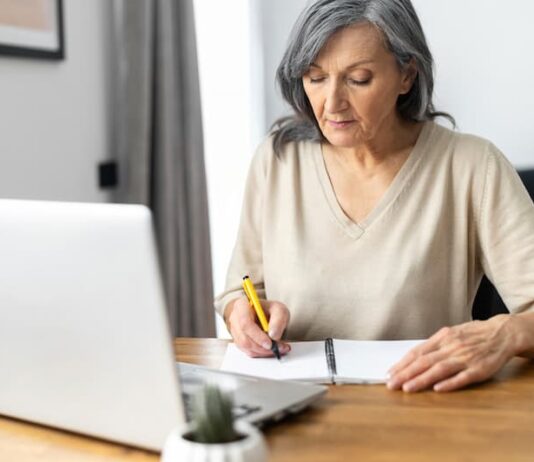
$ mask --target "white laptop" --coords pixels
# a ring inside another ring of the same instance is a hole
[[[192,391],[206,378],[219,384],[226,390],[236,390],[236,414],[255,423],[278,418],[286,413],[300,410],[325,392],[325,387],[288,382],[271,381],[230,374],[194,366],[183,366],[183,382],[181,387],[173,353],[149,209],[138,205],[94,204],[11,200],[0,200],[0,410],[1,414],[158,451],[170,430],[185,419],[182,391]]]

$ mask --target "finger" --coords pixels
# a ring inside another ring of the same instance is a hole
[[[243,329],[243,333],[253,342],[260,348],[265,350],[270,351],[272,342],[267,333],[262,330],[258,325],[253,322],[246,324]]]
[[[450,327],[444,327],[437,332],[424,342],[411,349],[401,360],[392,366],[388,371],[391,377],[401,370],[421,356],[432,352],[439,348],[440,344],[446,336],[450,334]]]
[[[416,357],[413,361],[409,363],[402,369],[397,370],[390,378],[387,384],[388,388],[392,390],[399,389],[407,382],[431,368],[437,363],[445,358],[446,354],[442,351],[438,350],[421,356]]]
[[[229,316],[227,322],[229,329],[232,334],[235,329],[242,330],[244,326],[250,323],[254,323],[256,318],[253,311],[250,307],[248,300],[241,298],[236,301],[232,311]]]
[[[271,349],[267,350],[256,344],[253,340],[246,336],[242,336],[239,340],[235,340],[236,345],[249,356],[254,358],[265,357],[272,357],[275,355]],[[282,356],[286,354],[291,350],[290,345],[286,344],[278,344],[279,352]]]
[[[291,345],[288,343],[280,342],[276,342],[278,347],[279,352],[282,356],[290,352],[288,351],[291,351]]]
[[[272,341],[263,331],[259,325],[255,314],[248,301],[245,299],[239,301],[230,318],[231,333],[234,340],[239,348],[250,356],[256,357],[271,356],[275,355],[271,351]],[[289,352],[291,348],[289,344],[282,342],[278,342],[279,352],[283,355]],[[262,300],[266,312],[269,313],[268,308],[270,302]],[[276,304],[283,306],[281,303]],[[268,349],[269,353],[265,353]]]
[[[413,348],[399,361],[388,370],[390,376],[394,376],[400,371],[405,369],[426,354],[432,353],[435,349],[434,343],[428,344],[429,340]]]
[[[255,342],[249,337],[245,333],[241,333],[235,337],[234,341],[238,348],[244,352],[251,357],[265,357],[272,356],[272,352],[263,348]]]
[[[269,314],[269,337],[272,339],[277,341],[281,339],[283,333],[288,324],[289,320],[289,312],[286,306],[277,302],[273,302],[268,305],[267,309]]]
[[[419,347],[415,347],[409,351],[396,363],[391,367],[388,371],[389,376],[392,377],[396,375],[400,371],[404,369],[415,361],[421,355]]]
[[[402,390],[406,392],[414,392],[429,388],[435,384],[462,371],[465,366],[463,363],[452,360],[445,360],[436,364],[421,374],[410,380],[402,385]]]
[[[272,342],[269,338],[269,348],[265,348],[257,343],[253,338],[244,333],[244,341],[247,345],[250,352],[249,356],[258,357],[271,357],[275,355],[272,349]],[[291,350],[291,346],[287,343],[281,342],[277,342],[278,349],[280,354],[283,355],[287,354]]]
[[[443,380],[439,382],[434,385],[433,390],[439,392],[443,392],[452,391],[457,389],[462,388],[468,385],[486,380],[490,375],[483,374],[480,370],[475,369],[471,368],[462,371],[450,378]]]
[[[262,354],[265,350],[269,350],[271,342],[266,335],[255,322],[254,318],[249,316],[247,312],[245,311],[236,316],[232,323],[233,327],[231,332],[234,339],[240,348],[248,354],[256,356]],[[268,344],[269,348],[265,348]]]

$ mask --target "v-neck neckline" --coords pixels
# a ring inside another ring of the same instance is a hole
[[[434,122],[425,122],[420,132],[415,144],[407,158],[380,199],[377,203],[362,221],[358,222],[353,221],[345,212],[342,208],[337,198],[327,170],[322,150],[321,142],[314,144],[313,155],[318,176],[325,198],[334,217],[343,230],[352,238],[357,239],[361,237],[364,233],[395,200],[404,187],[407,180],[425,149],[424,148]]]

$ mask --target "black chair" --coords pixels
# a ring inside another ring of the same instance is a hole
[[[498,314],[509,313],[502,299],[495,288],[488,279],[484,276],[481,282],[474,301],[472,309],[472,319],[485,320]],[[534,201],[534,170],[524,170],[518,172],[532,200]]]

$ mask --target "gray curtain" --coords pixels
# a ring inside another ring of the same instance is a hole
[[[115,196],[116,202],[141,203],[150,207],[153,213],[172,331],[175,336],[215,336],[215,330],[207,194],[204,160],[199,88],[192,0],[114,0],[113,9],[114,55],[112,77],[112,92],[114,96],[113,139],[118,165],[119,183]]]

